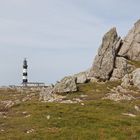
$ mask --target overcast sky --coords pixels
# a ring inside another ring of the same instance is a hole
[[[54,83],[62,78],[67,75],[69,75],[83,71],[89,68],[92,64],[94,58],[101,43],[102,37],[111,27],[116,26],[119,34],[123,37],[133,25],[140,17],[140,0],[0,0],[0,69],[0,85],[12,85],[14,84],[19,85],[22,81],[22,62],[25,57],[27,58],[29,66],[29,81],[33,82],[38,81],[36,82]]]

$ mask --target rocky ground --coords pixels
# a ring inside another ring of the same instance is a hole
[[[84,84],[77,84],[78,91],[70,94],[65,93],[61,94],[52,95],[46,98],[50,100],[42,99],[41,95],[45,89],[35,91],[29,90],[1,89],[0,92],[0,139],[5,140],[9,139],[14,140],[19,139],[23,140],[30,139],[47,139],[51,140],[56,139],[60,140],[63,139],[74,139],[87,140],[95,138],[96,139],[136,139],[138,140],[140,137],[140,129],[139,125],[140,119],[140,105],[139,94],[135,93],[126,92],[121,95],[115,93],[121,83],[120,81],[115,82],[110,81],[106,82],[91,82]],[[110,98],[105,99],[111,91],[112,93]],[[135,92],[138,92],[138,89],[135,89]],[[114,94],[116,94],[114,98]]]

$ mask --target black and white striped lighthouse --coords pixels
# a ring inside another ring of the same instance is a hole
[[[27,86],[28,80],[28,76],[27,69],[28,67],[26,57],[23,62],[23,79],[22,84],[25,86]]]

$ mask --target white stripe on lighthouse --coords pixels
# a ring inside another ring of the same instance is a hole
[[[26,80],[27,78],[27,76],[23,76],[23,80]]]
[[[23,73],[27,73],[27,69],[23,69]]]

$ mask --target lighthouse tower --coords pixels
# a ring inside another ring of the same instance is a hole
[[[25,86],[27,86],[28,80],[28,76],[27,69],[28,67],[26,57],[23,62],[23,79],[22,84]]]

